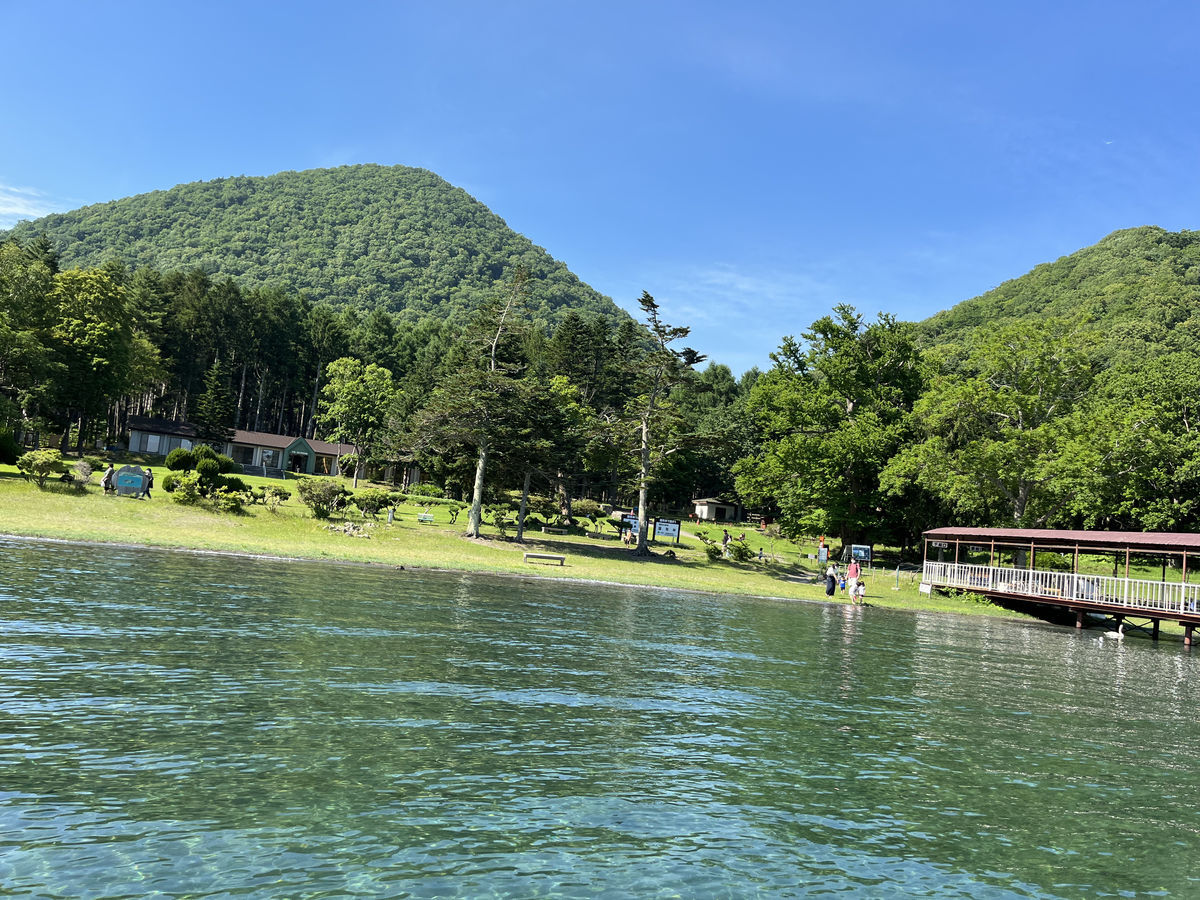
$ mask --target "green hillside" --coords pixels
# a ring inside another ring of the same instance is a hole
[[[13,231],[22,240],[44,231],[59,249],[63,267],[97,265],[117,257],[132,267],[148,266],[166,272],[200,267],[214,275],[231,276],[247,287],[270,285],[307,292],[312,299],[398,312],[406,319],[447,318],[476,307],[481,296],[522,264],[532,273],[534,314],[552,323],[565,308],[599,313],[612,320],[625,316],[614,303],[585,284],[543,250],[512,230],[483,204],[425,169],[361,165],[191,183],[18,224]]]
[[[1200,345],[1200,231],[1168,232],[1161,228],[1148,226],[1114,232],[1096,244],[1041,266],[984,294],[939,313],[917,326],[926,344],[943,345],[963,342],[978,328],[1024,320],[1056,318],[1073,321],[1084,331],[1098,331],[1103,355],[1111,362],[1131,362],[1173,351],[1195,352]]]

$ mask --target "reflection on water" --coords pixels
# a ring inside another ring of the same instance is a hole
[[[1194,662],[1177,644],[1095,642],[1073,630],[856,608],[714,597],[670,592],[24,542],[0,540],[0,886],[20,896],[129,896],[792,896],[832,892],[861,896],[1001,897],[1196,896],[1197,779]]]

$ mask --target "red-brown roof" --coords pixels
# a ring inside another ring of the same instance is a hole
[[[1019,546],[1098,549],[1111,550],[1129,548],[1135,550],[1181,552],[1200,552],[1200,533],[1169,533],[1037,529],[976,528],[944,527],[925,531],[924,538],[935,540],[953,540],[975,543],[992,543]]]
[[[353,445],[345,443],[340,443],[336,444],[315,439],[307,439],[307,441],[316,453],[320,454],[338,456],[357,452]]]
[[[244,430],[239,429],[235,433],[231,443],[235,444],[280,449],[285,449],[301,439],[299,437]],[[346,443],[336,444],[319,440],[305,438],[305,442],[318,454],[338,456],[356,452],[353,445]]]

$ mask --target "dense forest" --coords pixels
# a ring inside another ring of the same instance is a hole
[[[738,499],[777,521],[784,532],[911,546],[925,527],[946,524],[1181,530],[1200,528],[1199,356],[1194,338],[1200,323],[1200,235],[1143,228],[1124,231],[918,324],[883,315],[869,322],[850,306],[838,306],[797,335],[782,337],[768,371],[736,375],[683,346],[688,328],[668,322],[651,295],[642,295],[640,321],[580,302],[547,312],[544,272],[518,264],[496,270],[452,316],[432,317],[350,302],[337,306],[284,286],[246,281],[196,268],[129,267],[115,244],[100,266],[68,267],[69,247],[23,229],[0,244],[0,428],[20,437],[50,433],[79,447],[120,440],[132,412],[190,419],[213,441],[237,427],[343,440],[361,448],[360,468],[412,460],[450,493],[471,498],[474,529],[487,503],[538,495],[568,516],[573,501],[605,500],[682,512],[696,496]]]
[[[918,336],[925,345],[950,345],[963,342],[975,329],[1003,322],[1036,321],[1047,317],[1067,320],[1084,333],[1093,334],[1106,364],[1141,361],[1169,352],[1188,351],[1200,345],[1200,232],[1168,232],[1156,226],[1115,231],[1097,244],[1036,268],[1027,274],[933,316],[918,326]]]
[[[725,438],[703,439],[742,389],[725,366],[711,365],[701,373],[679,364],[677,351],[655,345],[653,332],[627,316],[617,320],[567,309],[551,328],[536,317],[535,278],[523,269],[494,287],[462,324],[431,318],[414,323],[381,309],[334,308],[275,288],[243,288],[230,278],[214,279],[200,269],[165,273],[146,267],[131,272],[118,262],[87,269],[64,269],[50,240],[41,236],[25,243],[12,237],[0,245],[0,428],[25,445],[55,434],[63,450],[121,442],[131,414],[190,420],[207,440],[219,443],[238,428],[342,440],[362,447],[366,465],[415,461],[454,494],[501,491],[512,477],[569,501],[578,495],[618,502],[649,483],[628,448],[645,445],[655,470],[653,500],[679,506],[702,486],[706,493],[732,492],[731,458]],[[669,384],[660,367],[668,359],[677,396],[660,396],[650,413],[639,409],[640,398]],[[476,474],[482,445],[491,463],[485,483]],[[371,410],[354,400],[371,392]],[[684,419],[690,440],[682,441]]]
[[[531,274],[530,313],[533,318],[553,325],[566,309],[598,314],[615,323],[626,314],[472,197],[427,170],[397,166],[362,165],[192,183],[19,224],[10,235],[24,242],[44,233],[60,253],[62,267],[95,267],[117,259],[130,269],[151,268],[163,273],[200,270],[217,280],[229,277],[245,288],[273,287],[339,306],[387,310],[412,323],[431,317],[461,321],[480,305],[492,286],[520,267]]]

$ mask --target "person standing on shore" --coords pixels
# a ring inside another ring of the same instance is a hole
[[[857,559],[852,557],[848,567],[846,575],[847,581],[847,587],[853,597],[854,591],[861,572],[860,565]]]
[[[103,494],[107,495],[114,490],[114,480],[115,476],[113,464],[110,462],[101,479],[100,484]]]
[[[828,597],[833,597],[837,588],[837,583],[838,575],[836,563],[831,561],[828,566],[825,574],[826,584],[826,588],[825,592]]]
[[[152,469],[147,468],[144,486],[143,495],[146,499],[151,499],[151,489],[153,488],[154,478]]]

